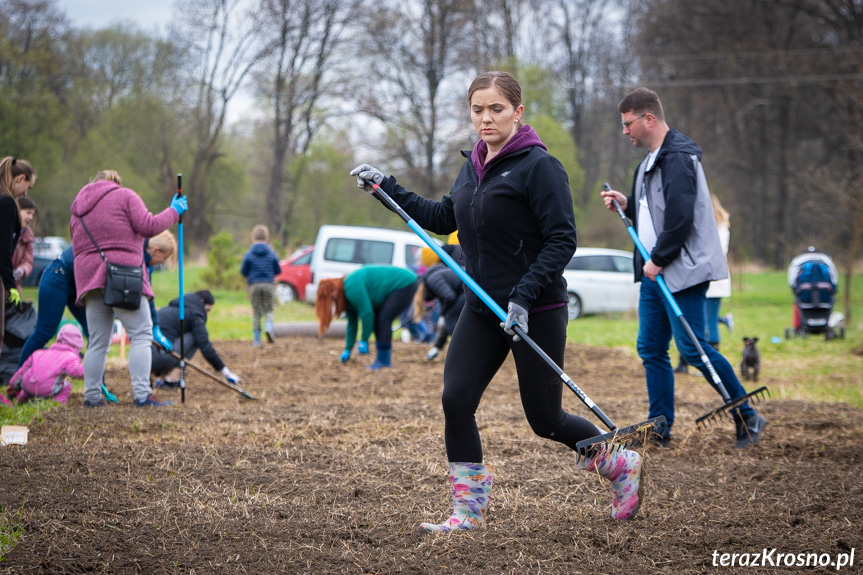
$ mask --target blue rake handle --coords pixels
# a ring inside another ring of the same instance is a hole
[[[409,228],[417,234],[440,258],[492,311],[502,321],[506,320],[506,312],[466,273],[464,269],[431,238],[428,233],[424,230],[379,186],[373,182],[367,181],[371,186],[375,194],[380,198],[405,221]],[[514,330],[518,336],[530,346],[560,378],[566,385],[602,422],[611,431],[618,430],[617,426],[573,381],[519,326],[513,325]]]
[[[180,376],[181,403],[185,403],[185,368],[186,366],[184,350],[184,317],[185,313],[184,306],[184,271],[183,248],[184,244],[183,229],[183,216],[180,214],[178,225],[178,236],[179,296],[180,356],[179,360]],[[177,173],[177,197],[182,197],[182,173]]]

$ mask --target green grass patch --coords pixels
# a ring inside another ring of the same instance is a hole
[[[17,544],[17,543],[24,534],[23,523],[23,513],[24,503],[17,512],[11,513],[0,502],[0,562],[4,561],[8,554]]]
[[[792,326],[793,297],[787,282],[786,272],[734,272],[732,296],[723,301],[721,313],[732,313],[734,317],[734,332],[729,334],[724,326],[720,326],[722,341],[720,349],[739,374],[743,336],[758,337],[762,363],[762,384],[767,382],[773,397],[847,403],[863,409],[863,373],[861,369],[861,356],[851,351],[860,345],[863,332],[863,276],[856,276],[851,299],[851,318],[846,320],[844,339],[826,340],[823,334],[786,338],[786,329]],[[637,357],[635,345],[638,329],[638,317],[634,314],[590,316],[570,322],[568,329],[568,341],[594,346],[618,347]],[[842,311],[843,285],[833,311]],[[670,354],[675,365],[679,355],[672,341]],[[742,382],[749,389],[754,387],[753,382]]]
[[[24,404],[18,405],[8,406],[4,404],[0,406],[0,424],[5,425],[25,425],[40,424],[42,421],[42,413],[61,406],[59,402],[48,400],[31,400]],[[6,391],[6,387],[2,387],[2,393]]]

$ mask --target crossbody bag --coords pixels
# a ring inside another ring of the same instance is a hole
[[[110,262],[96,242],[81,216],[79,216],[82,226],[107,266],[104,293],[104,302],[106,306],[130,310],[137,310],[140,306],[143,289],[143,255],[141,265],[137,266],[122,265]]]

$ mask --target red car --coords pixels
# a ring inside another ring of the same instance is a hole
[[[297,250],[286,259],[281,262],[281,274],[277,277],[276,298],[282,304],[293,301],[304,301],[306,285],[311,282],[311,272],[310,267],[314,246],[303,246]]]

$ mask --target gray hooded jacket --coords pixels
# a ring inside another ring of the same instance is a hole
[[[626,214],[637,227],[640,195],[645,194],[658,241],[651,254],[651,260],[663,269],[662,274],[671,292],[678,292],[701,283],[728,277],[728,269],[719,238],[709,190],[701,161],[702,151],[695,142],[675,129],[670,129],[663,142],[659,154],[650,170],[645,171],[646,157],[636,170],[631,194],[628,199]],[[635,282],[642,280],[644,260],[636,249],[635,256]]]

